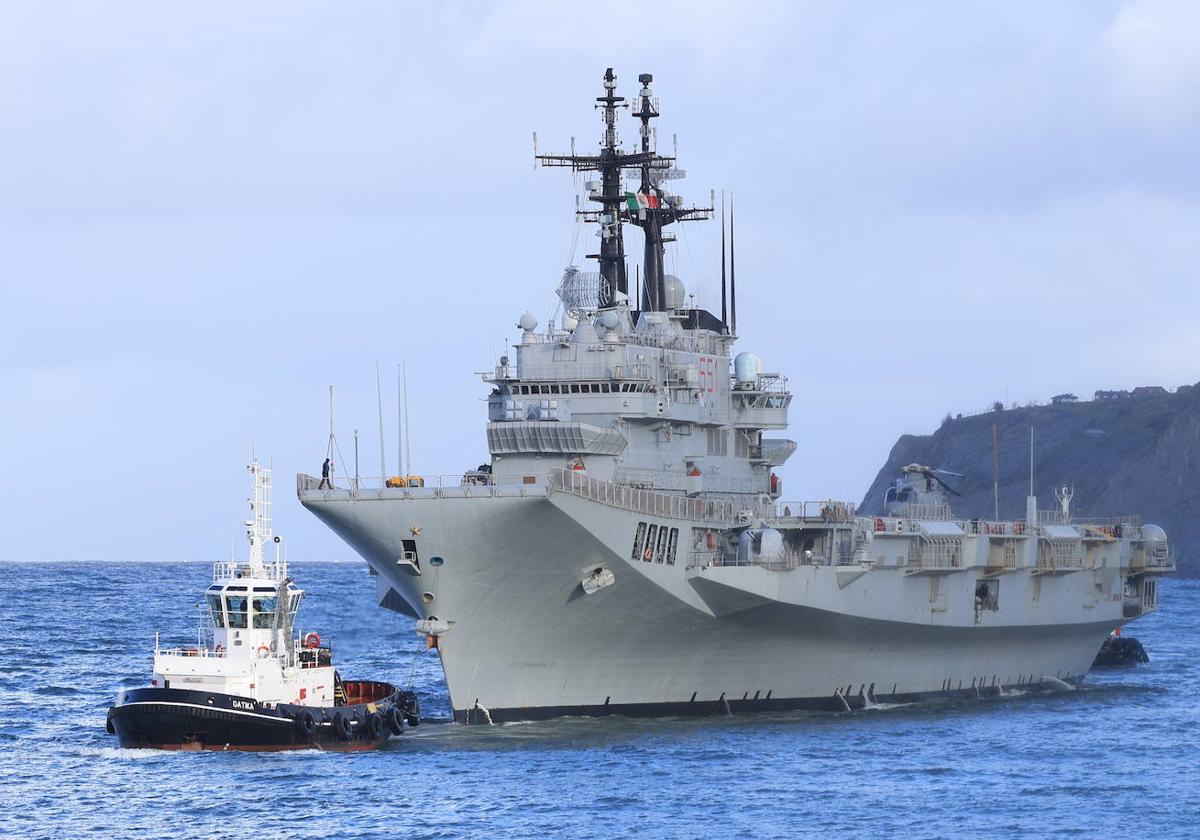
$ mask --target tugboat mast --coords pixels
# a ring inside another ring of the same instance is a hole
[[[641,120],[641,149],[627,154],[618,145],[616,121],[618,107],[629,107],[624,98],[616,94],[616,76],[609,67],[603,76],[604,95],[595,99],[602,110],[605,127],[599,153],[595,155],[535,155],[535,160],[546,166],[571,168],[574,172],[595,171],[600,173],[600,189],[589,191],[589,199],[599,204],[601,209],[576,211],[584,220],[600,225],[600,252],[586,256],[598,260],[601,279],[598,297],[599,309],[612,308],[618,302],[617,292],[627,300],[629,292],[622,227],[626,221],[641,227],[645,236],[643,296],[642,309],[658,311],[666,310],[666,298],[663,283],[663,245],[668,239],[661,233],[664,226],[683,220],[709,218],[712,208],[682,208],[678,197],[673,197],[669,207],[657,183],[670,175],[675,158],[658,155],[651,147],[650,119],[659,116],[657,99],[649,91],[650,73],[638,76],[643,86],[637,98],[638,110],[633,114]],[[622,178],[625,170],[641,170],[641,183],[637,195],[622,192]]]

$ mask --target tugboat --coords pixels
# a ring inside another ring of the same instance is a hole
[[[381,681],[343,680],[332,664],[332,651],[315,630],[302,634],[292,629],[303,594],[289,576],[279,537],[272,535],[270,471],[254,461],[248,468],[253,478],[252,519],[246,523],[250,547],[246,562],[218,562],[205,595],[211,627],[202,627],[195,647],[162,648],[156,635],[151,686],[122,691],[108,713],[107,731],[117,736],[122,747],[176,750],[232,750],[273,751],[299,749],[362,750],[374,748],[420,721],[416,695]],[[264,546],[274,543],[274,560],[264,560]]]

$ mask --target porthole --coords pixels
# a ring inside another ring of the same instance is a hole
[[[429,604],[433,602],[434,596],[432,592],[427,591],[422,593],[422,600],[425,604]]]
[[[429,562],[431,566],[441,566],[445,563],[444,558],[438,556],[434,556],[430,558]]]

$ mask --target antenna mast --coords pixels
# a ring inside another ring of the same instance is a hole
[[[404,475],[406,482],[411,474],[411,454],[410,427],[408,409],[406,368],[406,362],[401,362],[404,417],[405,452],[404,455]]]
[[[384,435],[384,426],[382,406],[380,368],[378,359],[376,362],[377,400],[379,435],[381,474],[381,479],[386,479],[387,472],[386,465]]]
[[[726,250],[725,227],[725,193],[722,189],[721,216],[721,323],[727,327],[728,323],[727,304],[726,287],[727,283],[726,272]]]
[[[992,435],[993,441],[993,457],[992,461],[993,469],[993,485],[994,507],[994,521],[999,521],[998,504],[998,434],[997,425],[993,423]]]
[[[594,155],[569,154],[565,155],[535,155],[535,160],[546,166],[571,168],[573,172],[596,171],[601,175],[599,190],[589,188],[588,199],[600,205],[599,209],[576,211],[584,220],[600,225],[600,252],[586,256],[598,260],[601,278],[598,300],[599,309],[615,306],[617,293],[628,297],[629,291],[624,249],[622,224],[627,221],[643,228],[646,240],[643,274],[643,309],[658,310],[666,308],[662,278],[662,228],[677,221],[709,217],[713,208],[683,208],[676,197],[666,207],[659,181],[681,174],[671,168],[675,158],[658,155],[651,143],[653,132],[649,120],[658,116],[658,102],[649,89],[651,74],[638,76],[643,86],[637,98],[637,111],[633,114],[641,120],[641,150],[627,153],[619,146],[616,124],[617,108],[628,107],[624,98],[616,94],[616,76],[609,67],[603,78],[604,95],[596,98],[605,126],[599,153]],[[638,194],[622,193],[622,175],[628,169],[641,170],[641,186]]]
[[[729,247],[730,253],[730,328],[731,334],[736,336],[737,332],[736,303],[736,285],[734,239],[734,199],[731,193],[730,198],[730,243]]]

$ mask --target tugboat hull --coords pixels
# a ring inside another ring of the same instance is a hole
[[[309,749],[360,751],[376,748],[417,721],[416,696],[385,683],[358,683],[376,700],[330,707],[318,707],[287,704],[260,704],[252,698],[210,692],[168,688],[142,688],[123,692],[108,714],[108,730],[117,736],[122,747],[173,750],[216,750],[275,751]]]

